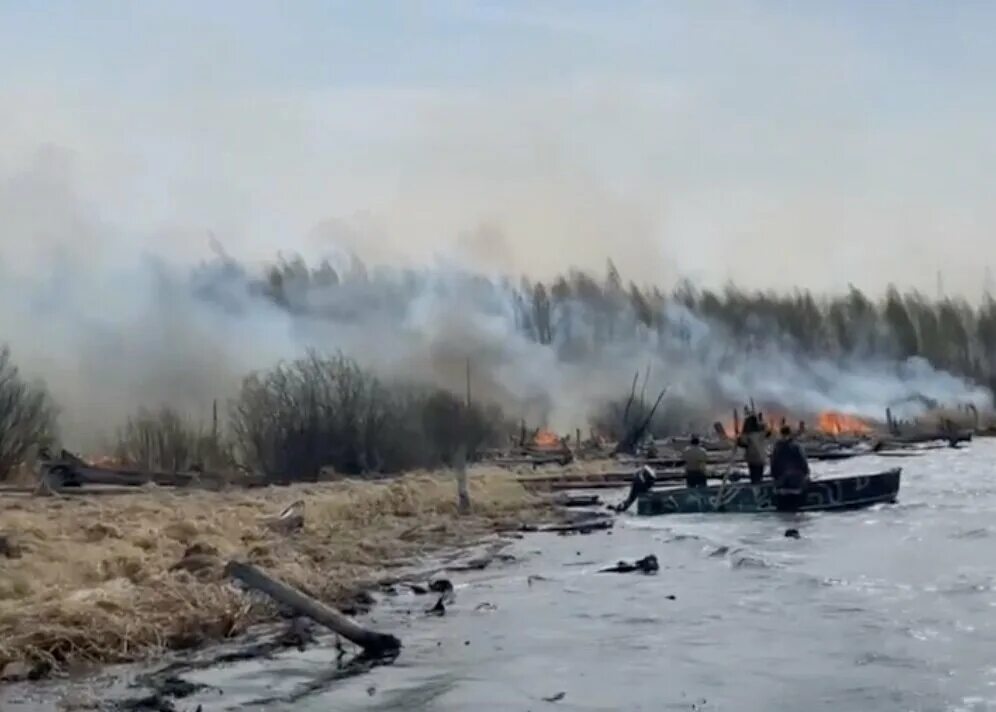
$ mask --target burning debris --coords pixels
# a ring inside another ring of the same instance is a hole
[[[553,432],[544,428],[541,428],[534,433],[530,443],[531,447],[540,450],[561,450],[564,446],[562,439]]]
[[[862,436],[871,434],[873,430],[871,426],[861,418],[846,414],[828,411],[819,414],[817,424],[821,433],[832,436],[848,435],[855,436]]]

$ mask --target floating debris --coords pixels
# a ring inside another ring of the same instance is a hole
[[[615,566],[600,570],[600,573],[624,573],[639,572],[647,574],[656,573],[659,569],[659,563],[656,556],[652,554],[633,562],[619,561]]]

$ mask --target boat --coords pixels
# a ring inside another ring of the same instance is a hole
[[[652,490],[637,499],[637,515],[648,516],[671,514],[728,512],[751,513],[775,512],[774,482],[766,481],[759,484],[737,483],[696,488],[679,488]],[[896,501],[900,485],[901,467],[877,473],[813,480],[808,485],[805,503],[799,511],[830,511],[862,508],[882,503],[891,503]]]
[[[867,453],[857,450],[835,449],[806,449],[805,453],[808,460],[813,461],[837,461],[856,457]]]

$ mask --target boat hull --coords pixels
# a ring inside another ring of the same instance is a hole
[[[728,483],[724,491],[721,485],[698,488],[684,488],[651,491],[637,500],[637,515],[648,516],[671,514],[725,512],[755,513],[776,511],[774,499],[774,482],[767,481],[760,484],[740,483]],[[805,503],[799,511],[822,511],[854,509],[895,501],[899,491],[901,468],[896,468],[880,473],[811,481],[807,489]]]

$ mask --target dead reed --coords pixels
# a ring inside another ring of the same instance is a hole
[[[474,509],[471,515],[458,518],[455,479],[451,472],[413,474],[381,483],[352,481],[221,492],[146,490],[132,494],[46,498],[0,497],[0,523],[16,549],[15,558],[0,558],[0,668],[16,660],[38,667],[63,667],[78,662],[121,662],[139,659],[165,649],[187,648],[233,635],[273,615],[273,611],[253,604],[221,576],[223,565],[230,558],[246,559],[327,602],[338,603],[391,568],[406,565],[442,546],[467,544],[498,528],[539,517],[543,504],[528,494],[509,473],[472,469],[469,483]],[[302,530],[287,534],[267,525],[284,507],[303,500],[306,521]]]

